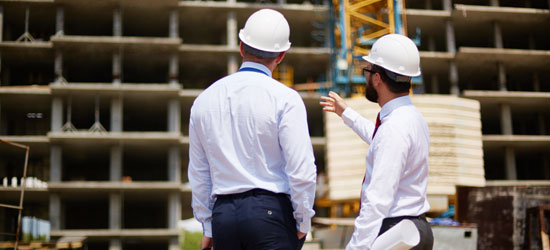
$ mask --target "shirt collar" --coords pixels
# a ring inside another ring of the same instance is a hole
[[[398,97],[391,100],[385,104],[382,108],[380,112],[380,120],[381,120],[390,114],[391,112],[399,107],[407,105],[411,105],[412,103],[409,95],[405,95],[405,96]]]
[[[270,77],[272,77],[272,72],[264,65],[259,63],[247,61],[245,63],[244,61],[240,68],[253,68],[258,69],[264,72]]]

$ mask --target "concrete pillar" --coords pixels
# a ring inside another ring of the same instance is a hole
[[[495,48],[503,48],[503,43],[501,26],[499,22],[495,21],[494,23],[493,21],[494,39],[494,44]]]
[[[112,80],[113,84],[120,84],[122,81],[122,50],[120,49],[113,52],[112,61]]]
[[[178,53],[175,53],[171,55],[169,63],[169,81],[170,85],[178,85],[179,77],[179,58]]]
[[[510,105],[506,104],[502,104],[501,107],[501,133],[505,135],[512,135],[513,133],[512,120],[512,114],[511,110]]]
[[[64,82],[63,71],[63,56],[60,50],[56,50],[55,55],[54,67],[55,77],[56,78],[55,81],[58,82]]]
[[[177,146],[173,146],[169,148],[168,153],[168,177],[169,181],[179,183],[181,183],[181,167],[180,152],[180,148]]]
[[[61,97],[53,97],[52,101],[51,120],[51,131],[53,132],[57,132],[61,131],[63,124],[63,101]]]
[[[515,150],[511,147],[506,147],[505,150],[506,178],[508,180],[517,180],[516,160],[515,159]]]
[[[169,250],[180,250],[180,247],[178,237],[171,237],[169,241]]]
[[[181,121],[181,116],[180,103],[178,99],[172,99],[168,101],[168,132],[175,133],[180,133],[181,127],[180,123]]]
[[[117,36],[118,37],[122,36],[123,32],[122,31],[123,27],[122,26],[122,10],[120,7],[116,7],[113,13],[113,36]]]
[[[227,68],[228,74],[231,74],[237,72],[239,68],[238,60],[236,55],[230,55],[228,58],[228,64]]]
[[[503,64],[499,62],[497,65],[498,69],[498,80],[499,90],[502,91],[507,91],[506,71]]]
[[[50,193],[49,198],[49,220],[51,224],[51,230],[58,230],[62,229],[61,226],[61,203],[59,195],[55,193]]]
[[[64,9],[62,6],[58,6],[56,12],[56,31],[55,35],[60,36],[64,35]]]
[[[513,180],[517,179],[517,174],[515,156],[515,152],[514,148],[510,147],[505,147],[505,154],[506,176],[507,180]],[[512,118],[511,109],[510,105],[506,104],[501,104],[501,129],[502,134],[509,135],[513,135]],[[506,70],[504,66],[501,62],[497,62],[498,74],[498,86],[499,90],[503,91],[507,91],[506,74]],[[500,23],[495,21],[493,22],[494,38],[494,44],[495,48],[503,48],[502,33]],[[491,0],[491,6],[498,6],[498,0]]]
[[[516,180],[517,178],[516,161],[515,156],[515,152],[514,148],[510,147],[505,147],[505,165],[506,179],[511,180]],[[501,130],[502,134],[507,135],[513,135],[512,118],[511,109],[509,105],[503,104],[501,107]]]
[[[168,195],[168,210],[169,208],[168,215],[168,228],[171,229],[177,229],[178,223],[181,219],[181,197],[179,192],[173,192]]]
[[[172,10],[170,11],[169,24],[169,37],[172,38],[178,38],[179,36],[179,13],[177,9],[176,10]]]
[[[443,10],[450,11],[452,10],[452,0],[442,0]]]
[[[451,95],[455,95],[456,96],[460,95],[460,90],[458,84],[459,80],[458,79],[458,70],[455,62],[453,61],[451,61],[449,65],[449,80],[451,84],[450,91]]]
[[[51,146],[50,147],[50,181],[53,182],[60,182],[62,179],[62,150],[61,146],[57,145],[53,145]]]
[[[494,39],[494,44],[495,48],[503,48],[503,42],[502,35],[501,26],[499,22],[495,21],[494,23],[493,21]],[[498,70],[499,90],[503,91],[507,91],[506,80],[506,73],[504,65],[500,62],[497,63]],[[498,0],[491,0],[491,5],[494,6],[498,6]]]
[[[453,59],[449,64],[449,71],[450,93],[456,96],[460,95],[459,82],[458,69]],[[446,20],[445,22],[446,32],[447,52],[451,53],[454,56],[456,53],[456,46],[455,39],[454,28],[453,24],[451,20]],[[448,11],[452,11],[452,4],[451,0],[443,0],[443,6],[444,10]]]
[[[179,80],[179,58],[178,53],[175,53],[170,56],[169,67],[169,83],[177,85]],[[176,10],[172,10],[170,11],[169,24],[169,34],[170,38],[178,38],[179,36],[179,13],[177,9]]]
[[[236,48],[238,47],[237,38],[237,27],[236,14],[234,11],[230,11],[227,15],[227,46],[231,48]],[[228,64],[227,68],[228,74],[236,73],[239,67],[238,63],[238,59],[236,55],[230,55],[228,59]]]
[[[173,192],[175,193],[170,193],[168,199],[168,228],[171,229],[177,229],[178,227],[178,223],[181,219],[181,197],[179,192]],[[180,248],[179,244],[178,237],[172,237],[169,241],[169,250],[179,250]]]
[[[122,250],[122,244],[120,239],[110,239],[109,250]]]
[[[237,24],[236,15],[235,11],[231,11],[227,13],[227,21],[226,25],[227,31],[227,43],[228,47],[233,48],[237,47]]]
[[[119,193],[110,193],[109,196],[109,229],[114,230],[112,229],[116,230],[121,229],[122,217],[121,218],[122,206],[122,201],[121,194]]]
[[[3,40],[3,18],[4,14],[3,7],[4,6],[0,5],[0,42],[4,41]]]
[[[123,161],[123,150],[121,145],[115,145],[117,146],[112,146],[110,149],[110,181],[114,181],[117,182],[121,181],[122,177]]]
[[[110,131],[113,132],[122,132],[123,128],[123,97],[121,96],[113,96],[111,100],[111,112]]]

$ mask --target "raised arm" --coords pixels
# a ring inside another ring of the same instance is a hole
[[[355,111],[350,107],[348,107],[343,98],[342,98],[336,93],[331,90],[327,96],[321,96],[321,100],[320,105],[323,106],[323,110],[327,112],[332,112],[336,114],[342,118],[345,124],[349,127],[358,135],[362,138],[362,140],[369,144],[372,142],[372,135],[374,131],[374,123],[368,120]]]

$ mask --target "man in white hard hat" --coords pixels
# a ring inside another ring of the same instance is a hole
[[[411,102],[409,91],[411,84],[411,77],[420,76],[419,53],[415,45],[408,37],[397,34],[390,34],[382,37],[374,43],[369,55],[363,57],[367,64],[363,71],[366,78],[366,97],[369,101],[378,103],[381,108],[375,124],[361,116],[347,105],[339,95],[331,91],[328,96],[321,97],[323,110],[335,113],[341,117],[346,125],[353,129],[360,137],[370,145],[366,160],[366,171],[362,186],[360,211],[354,225],[354,232],[346,249],[370,249],[376,238],[403,219],[411,219],[419,230],[420,243],[412,249],[433,249],[433,236],[431,228],[424,215],[429,209],[426,193],[428,174],[429,130],[424,118]]]
[[[316,184],[316,167],[309,133],[305,106],[299,94],[271,77],[274,69],[282,61],[286,51],[290,48],[288,23],[281,13],[268,9],[262,9],[252,14],[239,34],[241,55],[244,61],[239,71],[215,82],[196,98],[191,109],[189,132],[190,145],[188,175],[192,190],[192,206],[195,217],[203,226],[202,248],[213,247],[217,250],[230,249],[300,249],[311,224]]]

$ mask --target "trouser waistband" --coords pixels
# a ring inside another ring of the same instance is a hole
[[[407,216],[389,217],[384,219],[384,222],[390,223],[394,222],[398,222],[405,219],[421,219],[426,220],[426,218],[424,214],[420,214],[422,215],[414,216]]]
[[[288,196],[287,194],[283,193],[275,193],[264,189],[256,188],[254,189],[253,189],[240,193],[231,194],[217,195],[218,198],[237,198],[249,196],[260,195],[280,196]]]

